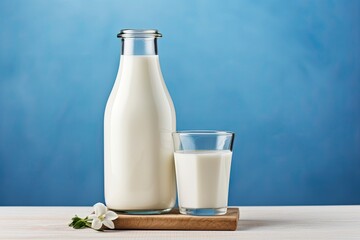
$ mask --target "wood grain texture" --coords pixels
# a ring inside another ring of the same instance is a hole
[[[125,239],[154,240],[160,239],[167,240],[184,239],[191,240],[200,239],[204,240],[212,239],[231,240],[238,239],[243,240],[272,239],[282,240],[295,239],[301,240],[308,239],[339,239],[343,240],[350,239],[360,240],[360,206],[292,206],[286,207],[279,206],[275,207],[240,207],[241,216],[236,231],[174,231],[170,230],[166,231],[156,230],[125,230],[97,232],[91,229],[86,229],[76,230],[67,226],[74,214],[84,217],[93,211],[91,207],[0,207],[0,239],[59,239],[63,240],[70,239]]]
[[[167,214],[155,215],[131,215],[119,214],[118,219],[114,220],[115,229],[125,229],[148,230],[193,230],[232,231],[236,231],[239,217],[239,208],[229,208],[226,215],[216,216],[196,216],[184,215],[179,213],[178,209],[174,209],[174,210]]]

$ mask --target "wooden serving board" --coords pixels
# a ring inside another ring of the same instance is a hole
[[[178,209],[173,209],[170,213],[157,215],[133,215],[119,214],[117,219],[114,221],[115,229],[124,229],[151,230],[202,230],[207,231],[211,230],[216,231],[233,231],[237,229],[237,227],[239,216],[239,208],[228,208],[227,214],[223,215],[215,216],[196,216],[186,215],[180,214]]]

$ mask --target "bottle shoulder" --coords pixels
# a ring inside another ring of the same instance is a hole
[[[158,59],[158,56],[121,56],[120,66],[113,88],[107,102],[105,114],[109,118],[120,118],[127,114],[137,118],[140,117],[148,118],[157,117],[160,121],[172,122],[172,125],[175,125],[175,109],[170,95],[168,91],[162,75]]]

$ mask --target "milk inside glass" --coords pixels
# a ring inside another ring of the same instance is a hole
[[[182,208],[195,209],[226,208],[228,203],[228,189],[229,183],[232,152],[228,150],[218,151],[204,151],[180,151],[174,153],[177,179],[178,195],[179,206]]]
[[[171,134],[176,128],[176,122],[174,106],[163,79],[159,62],[159,58],[156,52],[156,39],[147,33],[133,34],[127,40],[128,33],[124,33],[123,52],[121,56],[119,70],[112,90],[106,106],[104,121],[104,178],[105,202],[110,209],[137,214],[148,214],[168,212],[174,206],[176,198],[176,191],[175,174],[172,139]]]

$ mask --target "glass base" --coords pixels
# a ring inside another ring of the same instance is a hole
[[[189,208],[179,207],[179,210],[181,214],[193,215],[198,216],[206,216],[221,215],[225,215],[227,212],[227,207],[221,208]]]
[[[116,212],[125,214],[134,215],[151,215],[164,214],[169,212],[173,209],[171,208],[166,208],[168,209],[154,210],[115,210]]]

